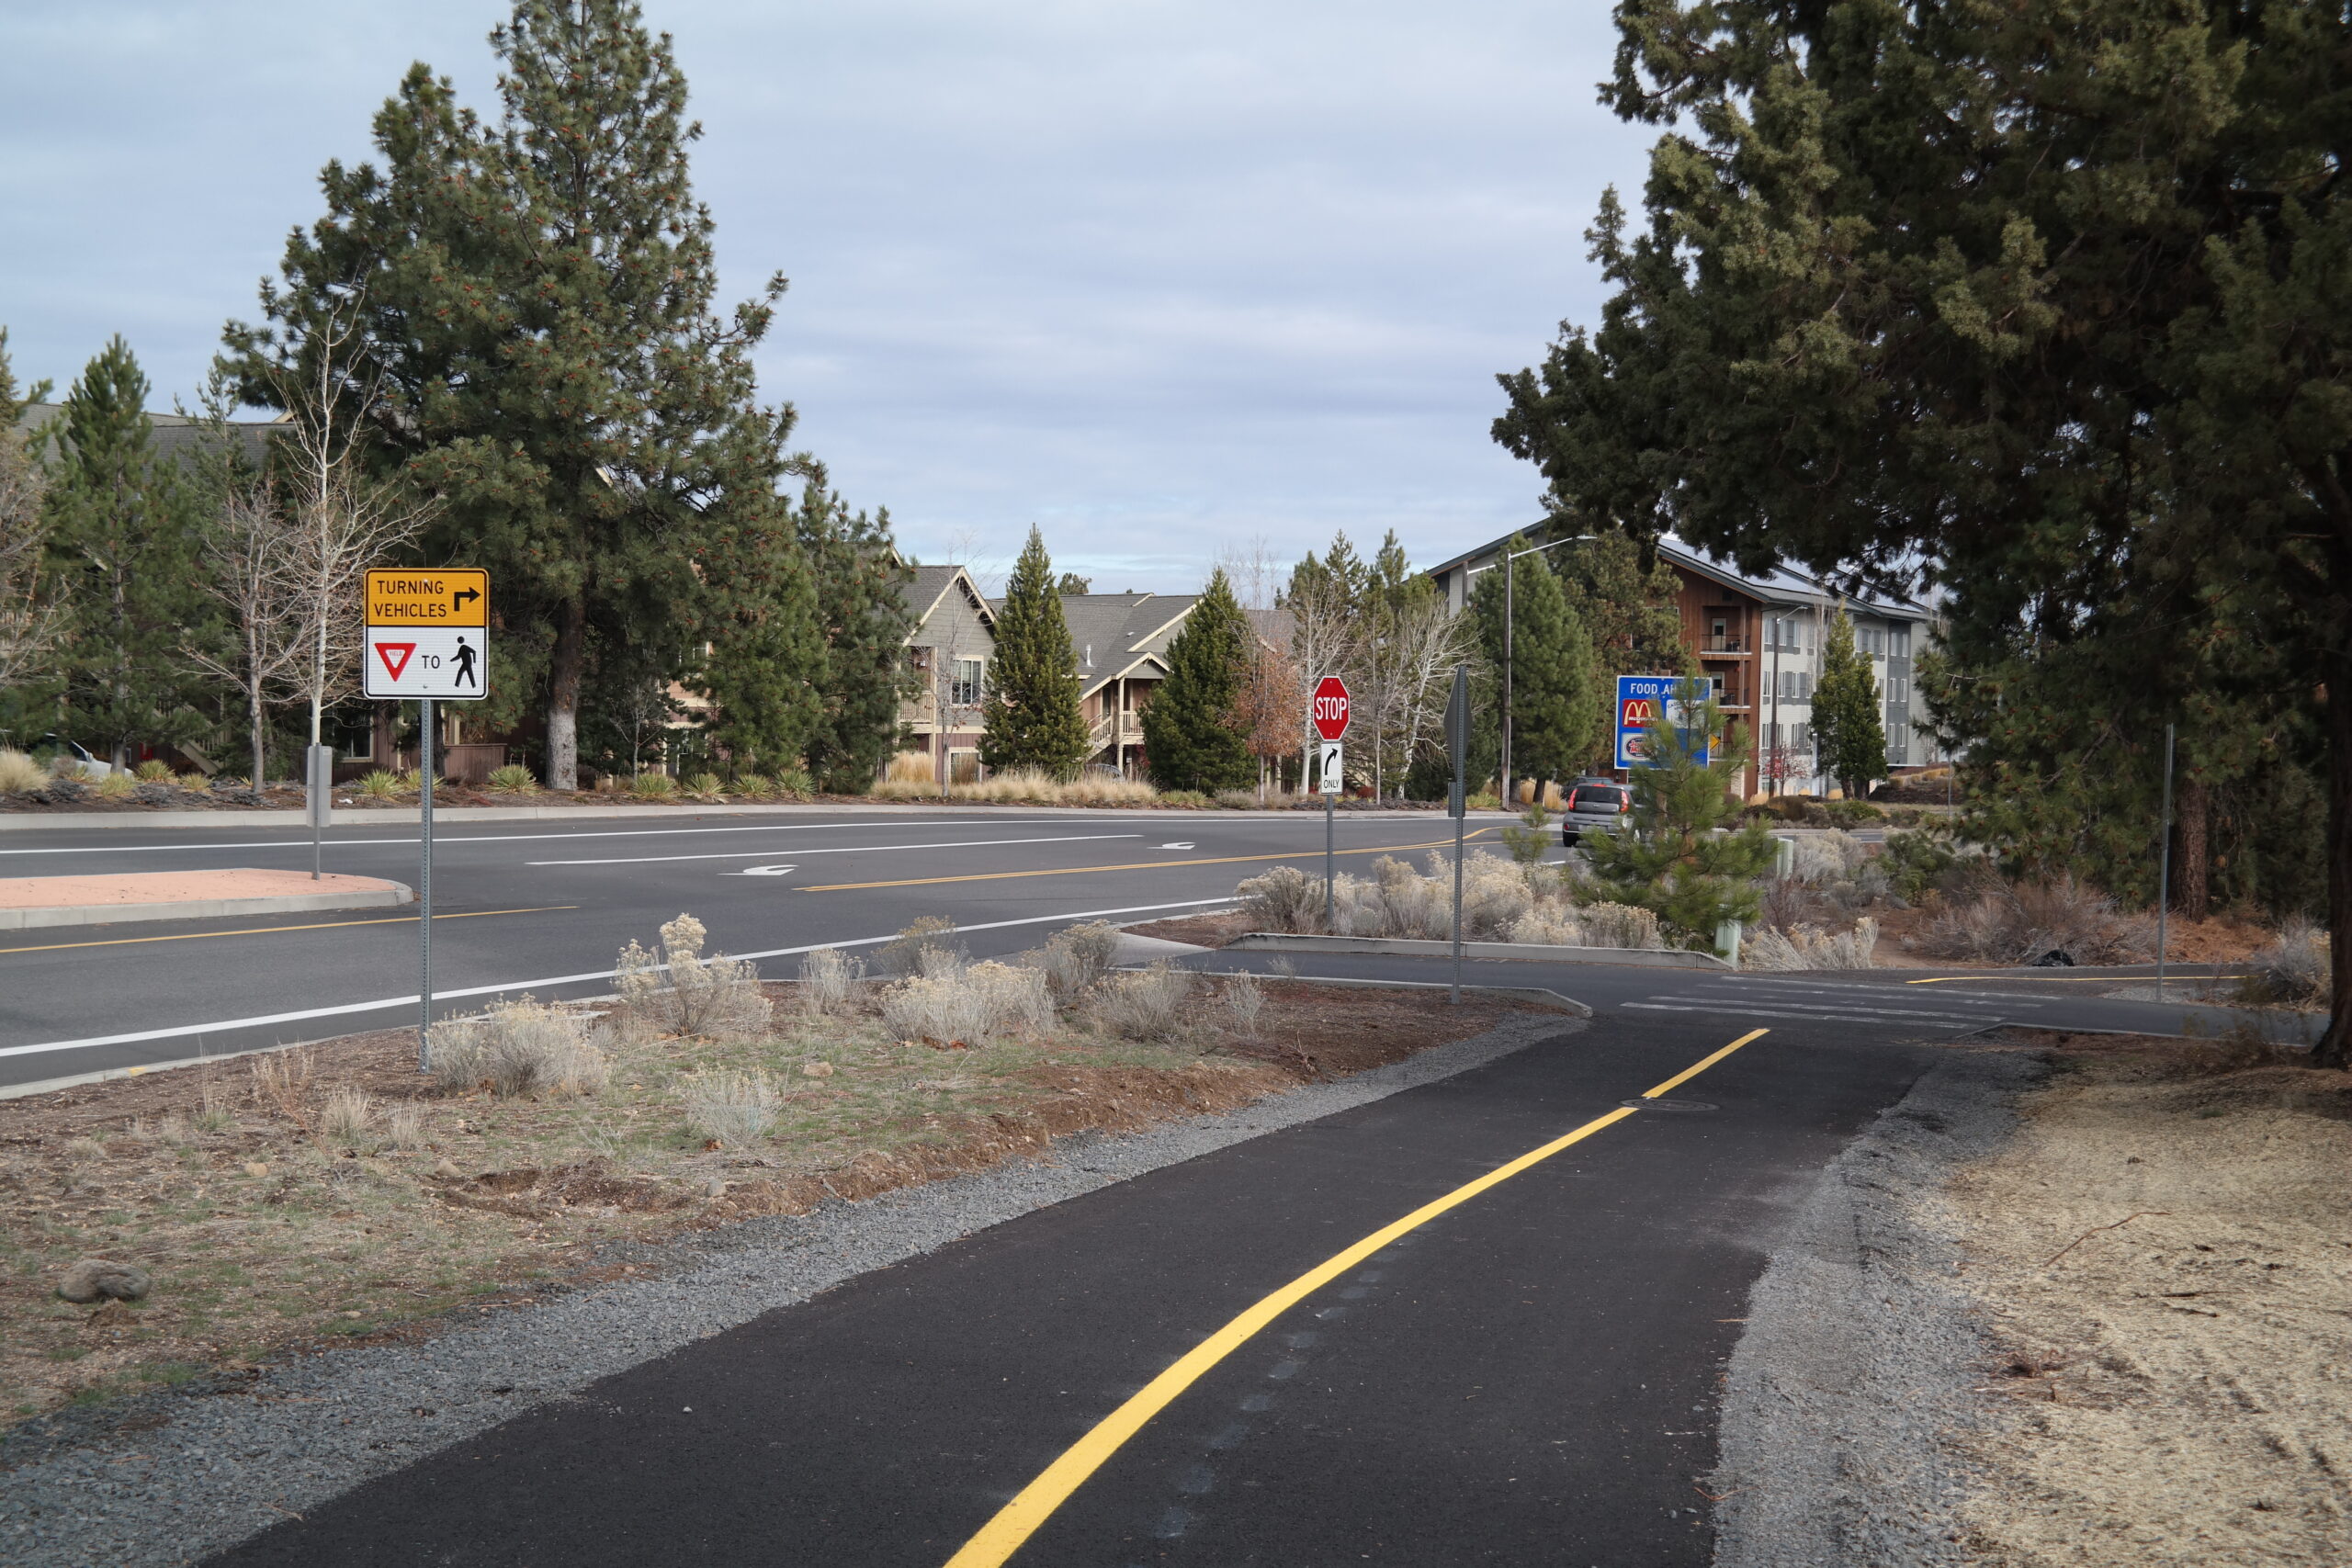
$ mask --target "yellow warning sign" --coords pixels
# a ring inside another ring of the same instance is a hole
[[[485,570],[470,569],[383,569],[367,570],[365,585],[365,624],[370,627],[487,627],[488,581]]]

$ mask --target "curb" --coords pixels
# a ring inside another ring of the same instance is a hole
[[[1733,971],[1735,966],[1714,955],[1687,951],[1544,945],[1469,941],[1461,947],[1464,957],[1521,961]],[[1419,956],[1452,956],[1452,942],[1419,939],[1318,936],[1261,932],[1245,934],[1226,944],[1226,950],[1276,950],[1316,953],[1361,953]]]
[[[0,931],[186,919],[198,919],[392,907],[413,902],[414,893],[408,886],[396,883],[388,887],[335,894],[289,895],[258,897],[190,900],[139,904],[73,906],[0,910]]]
[[[1294,810],[1244,810],[1122,807],[1063,807],[960,802],[915,803],[650,806],[512,807],[435,807],[435,823],[654,818],[686,819],[700,817],[952,813],[975,815],[1130,816],[1273,820],[1302,819],[1306,814]],[[213,809],[144,812],[0,812],[0,832],[50,829],[307,827],[306,813],[297,808]],[[331,827],[417,825],[422,818],[418,807],[338,808]],[[1424,820],[1430,813],[1370,810],[1341,813],[1351,819]],[[1472,814],[1503,821],[1517,820],[1504,813]]]

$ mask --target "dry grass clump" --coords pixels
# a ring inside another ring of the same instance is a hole
[[[578,1015],[526,999],[496,1005],[481,1014],[449,1021],[434,1029],[430,1067],[442,1088],[458,1092],[485,1087],[499,1098],[590,1098],[602,1092],[609,1082],[610,1066],[605,1053],[588,1041],[585,1024]]]
[[[1613,902],[1603,901],[1583,906],[1540,904],[1512,924],[1508,940],[1517,943],[1655,950],[1666,948],[1656,914],[1646,909]]]
[[[800,964],[801,997],[806,1010],[820,1016],[837,1013],[850,1006],[860,994],[865,969],[864,962],[832,948],[820,948],[804,955]]]
[[[365,1089],[352,1085],[342,1085],[330,1091],[323,1101],[319,1117],[319,1132],[324,1140],[337,1147],[356,1148],[366,1145],[373,1132],[377,1115],[374,1099]]]
[[[2332,957],[2329,933],[2303,916],[2291,916],[2281,922],[2275,939],[2254,956],[2254,971],[2240,984],[2240,999],[2258,1004],[2327,1007],[2332,998]]]
[[[1245,1040],[1258,1039],[1259,1021],[1266,999],[1262,985],[1255,974],[1243,970],[1229,976],[1224,981],[1219,997],[1233,1032]]]
[[[96,783],[96,793],[103,799],[122,799],[131,797],[137,791],[138,782],[133,776],[117,769],[101,778]]]
[[[775,1124],[779,1097],[772,1081],[763,1072],[724,1071],[696,1075],[688,1080],[683,1095],[686,1120],[690,1130],[726,1147],[740,1149],[765,1136]]]
[[[936,766],[931,755],[923,751],[906,750],[894,754],[887,766],[883,782],[899,784],[931,784],[935,783]]]
[[[1039,954],[1039,962],[1054,998],[1066,1002],[1096,985],[1110,972],[1114,959],[1118,937],[1117,930],[1105,921],[1092,921],[1063,929],[1049,938]]]
[[[1742,942],[1740,958],[1743,968],[1763,971],[1783,971],[1865,968],[1873,966],[1878,930],[1876,919],[1863,915],[1849,931],[1830,931],[1804,923],[1784,931],[1767,926],[1751,932]]]
[[[922,971],[884,989],[880,1000],[883,1021],[899,1037],[953,1046],[974,1046],[994,1037],[1035,1035],[1051,1027],[1056,1015],[1044,971],[990,961],[967,964],[958,956],[932,950]]]
[[[616,983],[623,1015],[631,1025],[657,1033],[711,1039],[750,1039],[764,1033],[772,1023],[772,1008],[759,984],[755,966],[747,961],[701,956],[707,929],[690,914],[683,913],[661,928],[662,953],[659,958],[633,941],[619,955]]]
[[[1161,796],[1148,783],[1095,773],[1066,781],[1038,769],[1009,769],[976,782],[951,784],[944,792],[937,784],[930,758],[919,753],[899,753],[884,777],[873,785],[870,794],[883,799],[951,799],[994,803],[1097,807],[1153,805]],[[910,757],[920,767],[900,767]]]
[[[1261,875],[1243,880],[1236,888],[1242,913],[1248,916],[1253,930],[1282,933],[1311,933],[1321,930],[1325,889],[1320,880],[1292,865],[1278,865]]]
[[[2050,883],[2004,885],[1973,898],[1951,902],[1922,934],[1922,949],[1942,956],[2004,964],[2029,964],[2056,953],[2076,964],[2099,964],[2138,962],[2153,956],[2154,923],[2144,917],[2121,915],[2109,897],[2065,876]]]
[[[1091,998],[1090,1007],[1097,1025],[1118,1038],[1140,1042],[1163,1042],[1175,1038],[1182,1031],[1183,1008],[1197,977],[1191,972],[1160,960],[1143,970],[1111,975]]]

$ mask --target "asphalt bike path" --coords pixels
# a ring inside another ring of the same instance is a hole
[[[1713,1464],[1716,1382],[1778,1217],[1849,1136],[1904,1092],[1935,1054],[1911,1032],[1831,1020],[1743,1029],[1673,1017],[1595,1020],[1474,1072],[1251,1141],[1027,1215],[615,1377],[286,1521],[214,1561],[223,1564],[639,1564],[650,1562],[995,1565],[1481,1563],[1704,1564],[1713,1549],[1700,1480]]]

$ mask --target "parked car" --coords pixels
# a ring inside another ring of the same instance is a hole
[[[79,764],[82,776],[92,781],[104,778],[114,771],[110,762],[101,761],[79,743],[61,738],[52,733],[43,738],[46,745],[53,745],[58,752],[70,756]]]
[[[1611,778],[1583,778],[1570,786],[1565,804],[1561,829],[1564,846],[1574,847],[1584,833],[1614,833],[1622,830],[1628,820],[1632,803],[1631,788]]]

